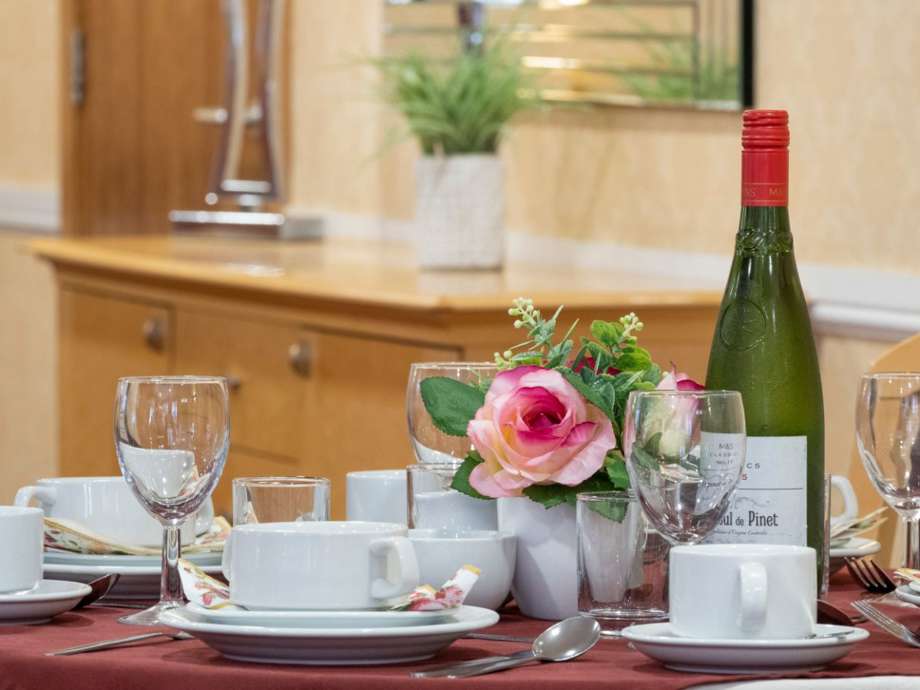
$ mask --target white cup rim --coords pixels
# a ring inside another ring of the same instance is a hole
[[[43,512],[39,507],[23,506],[0,505],[0,517],[14,517],[32,515],[36,515],[43,516]]]
[[[234,533],[276,534],[293,535],[328,536],[367,535],[382,535],[389,536],[395,533],[402,534],[406,531],[406,526],[395,523],[360,521],[302,521],[298,522],[252,523],[232,527]]]
[[[109,476],[90,476],[68,477],[57,477],[43,478],[36,480],[36,483],[61,483],[68,484],[87,483],[91,482],[96,483],[102,483],[118,481],[127,483],[124,477],[120,475],[111,475]]]
[[[392,469],[370,470],[354,471],[346,473],[346,478],[358,478],[362,479],[369,478],[378,478],[382,477],[389,478],[405,478],[407,475],[407,470],[405,469]]]
[[[504,541],[515,537],[514,533],[498,530],[462,530],[454,533],[449,530],[429,528],[431,529],[410,529],[408,533],[410,541],[429,542],[487,542]]]

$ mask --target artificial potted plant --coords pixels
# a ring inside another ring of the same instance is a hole
[[[520,61],[499,41],[448,60],[412,55],[384,59],[377,64],[383,75],[384,99],[403,115],[408,134],[417,139],[422,155],[416,165],[416,224],[418,260],[422,267],[431,269],[500,268],[504,257],[504,170],[497,152],[508,121],[532,102],[524,93],[524,75]]]

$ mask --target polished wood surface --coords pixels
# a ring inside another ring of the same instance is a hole
[[[286,244],[197,238],[138,237],[47,240],[32,243],[33,251],[55,264],[62,296],[60,357],[62,400],[62,467],[67,474],[112,471],[111,404],[116,376],[147,373],[225,374],[232,384],[232,449],[223,480],[215,496],[218,511],[230,511],[230,480],[235,476],[313,474],[333,479],[333,516],[344,517],[345,475],[350,470],[402,467],[414,461],[406,434],[405,395],[409,365],[415,361],[485,360],[521,339],[506,311],[514,296],[531,296],[545,310],[565,303],[564,325],[578,319],[577,337],[586,333],[592,319],[614,319],[633,310],[647,323],[641,341],[665,367],[671,362],[698,379],[703,378],[720,296],[679,283],[615,271],[582,273],[576,271],[512,265],[502,272],[423,273],[415,268],[411,252],[403,245],[347,240]],[[152,352],[143,325],[155,316],[167,325],[160,350]]]

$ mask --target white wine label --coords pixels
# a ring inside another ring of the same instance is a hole
[[[707,539],[707,543],[761,543],[805,545],[807,537],[807,518],[806,514],[807,438],[803,436],[783,437],[747,437],[745,465],[733,499],[720,522]]]

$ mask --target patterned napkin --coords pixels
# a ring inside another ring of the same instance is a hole
[[[830,543],[831,547],[843,547],[853,537],[871,530],[883,523],[886,519],[885,514],[886,509],[884,506],[862,517],[859,517],[836,524],[831,528]]]
[[[460,607],[479,577],[480,569],[470,565],[465,565],[438,590],[429,585],[420,586],[388,609],[395,611],[437,611]],[[230,602],[230,593],[228,585],[210,576],[194,564],[184,559],[179,560],[179,570],[185,597],[192,603],[211,610],[226,608],[241,610],[246,609]]]
[[[143,555],[158,556],[162,551],[158,548],[134,546],[111,542],[75,522],[44,517],[44,542],[46,550],[99,555]],[[182,547],[182,552],[188,554],[215,553],[222,552],[224,543],[230,532],[231,527],[227,520],[218,516],[213,521],[208,531],[196,539],[194,543]]]

